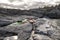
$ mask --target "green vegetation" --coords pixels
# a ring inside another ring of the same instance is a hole
[[[23,22],[21,21],[17,21],[18,24],[23,24]]]

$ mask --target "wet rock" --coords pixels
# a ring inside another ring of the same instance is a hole
[[[52,30],[54,29],[50,26],[52,25],[50,24],[48,19],[41,19],[40,22],[41,23],[37,28],[37,30],[47,33],[47,30]]]
[[[30,36],[32,27],[31,24],[27,23],[23,24],[15,23],[13,23],[9,25],[2,28],[0,28],[0,30],[4,30],[9,32],[13,32],[18,34],[18,40],[21,40],[19,39],[23,40],[27,40],[29,37]]]
[[[0,27],[2,27],[12,24],[10,23],[14,23],[9,21],[4,21],[0,20]]]
[[[59,19],[55,19],[55,21],[52,21],[52,27],[55,28],[54,32],[51,36],[51,38],[53,38],[55,40],[60,40],[60,28],[59,23]]]
[[[17,40],[18,38],[18,36],[12,36],[8,37],[5,37],[4,40]]]
[[[40,36],[44,36],[41,39],[43,39],[45,37],[45,38],[49,38],[49,40],[53,39],[53,40],[60,40],[60,19],[56,19],[56,18],[60,18],[60,12],[59,12],[60,10],[58,10],[58,8],[55,10],[55,8],[52,9],[50,10],[49,8],[47,11],[46,9],[31,9],[31,10],[24,10],[22,11],[22,10],[15,10],[15,9],[1,9],[2,10],[2,12],[0,11],[0,14],[4,14],[0,16],[0,19],[1,21],[0,21],[0,24],[1,26],[5,26],[5,27],[0,28],[0,30],[4,30],[9,32],[13,32],[18,34],[18,40],[22,39],[21,40],[25,40],[29,38],[31,32],[32,26],[28,22],[27,24],[23,24],[22,26],[21,24],[15,22],[24,19],[24,18],[28,18],[28,16],[30,17],[30,16],[36,16],[36,17],[40,17],[39,19],[37,19],[36,25],[39,26],[36,28],[36,33],[37,35],[36,36],[39,36],[39,37],[37,37],[37,38],[40,38]],[[6,16],[3,16],[3,15],[6,15]],[[52,20],[51,18],[53,18]],[[14,22],[13,24],[12,22]],[[6,11],[6,10],[8,10]],[[58,11],[56,12],[56,11]],[[9,15],[7,16],[7,15]],[[21,16],[21,15],[23,15]],[[45,17],[43,18],[43,17]],[[48,36],[46,37],[46,36]],[[52,38],[50,39],[50,38]],[[25,15],[25,16],[24,15]],[[28,16],[27,16],[28,15]],[[24,16],[24,17],[23,16]],[[55,19],[54,18],[55,18]],[[35,38],[36,39],[36,38]]]
[[[47,36],[43,35],[35,34],[34,39],[37,40],[53,40]]]
[[[31,28],[31,24],[28,23],[22,24],[15,22],[17,23],[13,23],[9,25],[2,28],[0,29],[3,30],[5,30],[15,32],[19,33],[21,29],[22,30],[30,31],[32,27]],[[3,29],[3,28],[4,28],[5,29]]]
[[[17,33],[5,31],[6,30],[0,30],[0,40],[2,40],[6,37],[8,37],[12,36],[17,35]]]
[[[49,37],[49,38],[51,38],[51,39],[49,39],[50,40],[52,39],[52,40],[59,40],[60,39],[60,31],[59,31],[59,28],[58,28],[59,26],[57,25],[57,20],[55,19],[55,20],[52,20],[52,19],[46,19],[46,18],[42,18],[42,19],[40,19],[41,22],[40,22],[40,25],[37,28],[35,32],[35,34],[39,34],[40,36],[43,35],[43,37],[47,36],[47,38]],[[43,20],[45,20],[43,21]],[[39,38],[37,37],[39,39]],[[42,21],[41,20],[42,20]],[[45,22],[44,22],[45,21]],[[38,23],[39,24],[39,23]],[[42,39],[43,39],[43,38]],[[46,40],[47,40],[47,39]]]

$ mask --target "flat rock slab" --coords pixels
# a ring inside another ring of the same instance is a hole
[[[12,32],[16,32],[19,33],[21,31],[19,30],[23,30],[26,31],[24,30],[28,31],[26,30],[30,31],[32,28],[31,24],[27,23],[24,24],[14,23],[7,26],[3,27],[1,27],[0,30],[4,30]]]
[[[5,31],[17,33],[18,39],[18,40],[22,39],[20,40],[25,40],[29,38],[31,31],[32,27],[31,24],[27,23],[23,24],[15,23],[13,23],[9,25],[4,27],[1,27],[0,30],[5,30]],[[8,35],[7,38],[9,38]]]
[[[34,39],[39,40],[53,40],[47,36],[43,35],[35,34],[35,35]]]
[[[5,37],[4,40],[17,40],[18,38],[18,36],[12,36],[8,37]]]
[[[3,27],[11,24],[12,23],[14,22],[6,21],[0,20],[0,27]]]

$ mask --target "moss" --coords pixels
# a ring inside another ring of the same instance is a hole
[[[17,21],[18,24],[23,24],[23,22],[21,21]]]

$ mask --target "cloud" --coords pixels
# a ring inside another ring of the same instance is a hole
[[[0,3],[5,3],[12,4],[16,4],[16,5],[23,3],[28,3],[26,4],[31,3],[33,3],[31,4],[38,2],[44,2],[50,4],[51,4],[55,3],[55,5],[57,1],[58,3],[60,0],[14,0],[12,3],[8,0],[0,0]],[[18,3],[19,4],[17,4],[17,3]]]
[[[60,0],[13,0],[13,2],[11,2],[8,0],[0,0],[0,3],[3,3],[12,5],[20,7],[20,8],[23,7],[23,9],[29,9],[27,8],[31,9],[29,8],[35,8],[42,7],[42,8],[46,6],[52,6],[59,5],[60,4]]]

